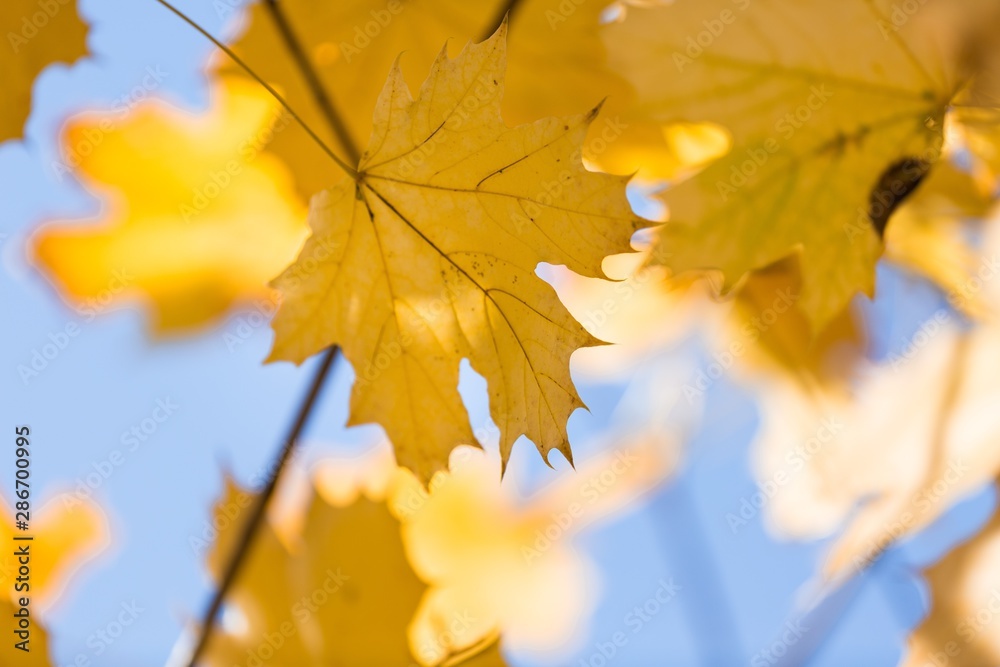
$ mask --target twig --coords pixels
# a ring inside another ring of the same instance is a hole
[[[290,54],[304,77],[316,101],[328,123],[347,153],[350,160],[356,164],[360,161],[360,153],[346,125],[337,110],[331,98],[323,87],[314,67],[305,54],[284,12],[276,0],[266,0],[265,5],[272,17]]]
[[[289,432],[273,466],[273,470],[265,487],[259,495],[245,524],[201,625],[198,637],[188,662],[188,667],[194,667],[206,649],[225,599],[249,554],[255,537],[264,520],[268,504],[274,493],[283,471],[311,414],[321,390],[339,352],[339,347],[333,346],[325,352]],[[267,5],[297,65],[301,70],[328,122],[352,161],[357,163],[360,157],[357,148],[286,21],[284,16],[273,0],[268,0]],[[300,117],[282,96],[248,66],[239,56],[166,0],[156,0],[191,26],[229,56],[232,60],[273,96],[334,162],[354,179],[358,178],[358,172],[336,155],[326,144]]]
[[[200,628],[198,639],[187,666],[194,667],[206,648],[220,610],[226,596],[248,555],[255,536],[264,519],[268,502],[273,495],[282,472],[312,411],[324,383],[338,355],[339,347],[333,346],[326,351],[309,387],[306,397],[300,406],[295,420],[274,465],[266,486],[259,495],[244,527]]]

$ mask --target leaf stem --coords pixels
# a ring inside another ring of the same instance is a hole
[[[194,667],[206,648],[222,605],[251,549],[253,541],[265,517],[268,503],[274,493],[281,474],[294,449],[298,439],[307,422],[316,403],[320,392],[338,354],[339,349],[336,345],[327,349],[314,376],[304,399],[276,460],[271,474],[266,485],[259,495],[241,532],[237,543],[203,621],[195,647],[187,663],[188,667]]]
[[[331,128],[348,155],[349,160],[356,164],[360,162],[360,152],[343,119],[337,110],[330,95],[325,90],[314,67],[306,55],[282,8],[276,0],[266,0],[264,5],[270,13],[275,24],[287,48],[309,87],[317,103]]]
[[[354,180],[358,179],[357,171],[334,153],[330,148],[299,116],[276,90],[251,69],[242,59],[193,20],[166,0],[155,0],[175,14],[208,39],[234,61],[241,68],[245,71],[258,83],[267,90],[333,161]]]

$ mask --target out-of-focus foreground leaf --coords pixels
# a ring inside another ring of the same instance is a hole
[[[95,221],[61,221],[43,226],[34,238],[34,251],[43,270],[79,312],[89,317],[126,302],[144,303],[156,333],[176,332],[212,323],[236,303],[273,298],[265,283],[291,261],[306,235],[305,214],[282,164],[260,151],[269,136],[286,130],[291,121],[261,87],[238,80],[224,80],[213,92],[211,109],[204,115],[181,112],[160,101],[144,101],[123,118],[113,114],[89,114],[74,121],[64,135],[64,157],[87,186],[103,199],[102,211]]]
[[[978,70],[977,48],[984,26],[995,25],[997,9],[991,3],[974,1],[962,6],[932,1],[899,27],[890,21],[891,0],[808,1],[789,4],[782,1],[681,0],[662,6],[628,8],[626,19],[605,30],[611,61],[637,90],[636,114],[660,121],[712,121],[732,134],[732,150],[692,179],[667,191],[664,196],[671,209],[671,221],[659,231],[656,258],[675,271],[720,269],[728,291],[746,274],[793,253],[799,255],[802,278],[800,305],[814,332],[820,332],[857,292],[873,294],[875,264],[882,251],[881,235],[891,213],[941,156],[946,113]]]

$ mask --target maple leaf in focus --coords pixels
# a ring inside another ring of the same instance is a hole
[[[277,104],[258,86],[226,79],[213,92],[211,110],[204,116],[181,112],[159,101],[142,102],[125,119],[106,114],[88,115],[72,123],[64,136],[64,160],[75,168],[84,183],[107,203],[98,221],[56,222],[43,226],[34,237],[34,252],[41,267],[80,314],[88,318],[124,302],[146,303],[155,333],[181,332],[213,322],[236,303],[274,298],[265,283],[294,257],[306,234],[304,209],[298,202],[286,170],[275,158],[259,152],[267,138],[288,126],[289,118],[278,114]]]
[[[666,191],[664,198],[671,208],[671,222],[659,230],[657,259],[675,271],[720,269],[728,292],[746,273],[798,252],[803,279],[800,307],[817,333],[859,292],[874,293],[874,266],[882,251],[881,234],[892,211],[940,156],[945,115],[952,101],[974,74],[967,26],[996,12],[988,3],[970,3],[965,14],[942,2],[930,2],[901,26],[891,23],[891,0],[789,3],[778,0],[679,0],[666,6],[629,7],[624,21],[607,26],[605,33],[611,63],[632,82],[638,94],[634,114],[661,121],[709,121],[724,127],[732,136],[732,150],[692,179]]]
[[[322,666],[412,665],[416,660],[406,631],[427,587],[412,570],[404,552],[399,523],[383,503],[360,497],[340,508],[311,493],[301,521],[301,530],[293,535],[279,534],[268,521],[262,526],[227,600],[233,624],[225,621],[211,636],[205,656],[206,665],[229,667],[252,657],[285,665]],[[225,492],[214,508],[214,523],[220,527],[218,538],[206,558],[212,576],[218,580],[256,498],[227,479]],[[486,654],[467,656],[472,662],[450,662],[446,664],[503,665],[495,645],[480,647]]]
[[[629,237],[646,222],[633,214],[625,197],[626,177],[588,172],[575,154],[596,113],[506,128],[501,119],[506,23],[487,42],[468,45],[455,60],[442,51],[414,101],[397,64],[392,70],[377,104],[370,146],[359,163],[357,181],[347,180],[313,198],[309,218],[313,233],[296,262],[272,283],[284,298],[274,321],[275,339],[270,360],[301,361],[331,345],[340,345],[358,376],[352,392],[350,424],[380,423],[396,447],[397,460],[424,481],[447,465],[448,454],[456,445],[477,443],[458,389],[459,364],[465,357],[488,384],[491,415],[501,431],[500,448],[505,464],[515,440],[525,433],[546,459],[553,448],[571,460],[566,431],[567,417],[582,404],[569,375],[569,357],[577,348],[598,344],[565,310],[552,288],[534,274],[539,262],[566,266],[576,273],[599,277],[604,256],[630,251]],[[311,273],[304,270],[307,262],[323,249],[329,258]]]
[[[32,89],[35,79],[45,68],[54,63],[70,64],[86,54],[87,25],[79,19],[75,0],[41,3],[36,0],[6,0],[0,8],[0,25],[4,26],[7,46],[0,50],[0,78],[4,83],[5,100],[0,109],[0,141],[22,138],[24,125],[30,114]]]

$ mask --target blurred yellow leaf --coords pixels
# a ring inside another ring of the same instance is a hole
[[[989,191],[994,191],[997,187],[1000,176],[1000,108],[988,107],[958,106],[952,114],[954,130],[970,153],[974,172],[981,186]]]
[[[1000,512],[974,537],[952,551],[925,573],[930,587],[930,612],[911,635],[907,652],[900,664],[904,667],[924,667],[928,665],[948,665],[954,667],[977,667],[1000,664],[1000,634],[995,627],[1000,610],[1000,570],[996,567],[1000,559]]]
[[[0,645],[0,664],[33,667],[46,667],[51,664],[48,657],[48,635],[39,615],[50,607],[62,593],[70,577],[84,564],[110,546],[110,535],[107,520],[102,510],[91,500],[76,498],[66,493],[51,498],[31,513],[31,530],[27,533],[17,532],[14,527],[14,510],[0,499],[0,541],[6,545],[0,557],[0,584],[7,593],[0,597],[0,614],[9,624],[8,636]],[[23,595],[30,599],[27,608],[30,615],[30,633],[27,653],[14,646],[25,638],[14,636],[15,613],[22,612],[19,600]],[[18,582],[20,562],[15,550],[26,546],[30,555],[29,590],[17,591],[14,584]],[[13,537],[31,535],[33,540],[15,542]]]
[[[978,269],[978,256],[971,244],[964,223],[971,219],[980,219],[987,215],[994,200],[991,192],[984,192],[972,174],[959,169],[950,162],[944,161],[936,165],[919,189],[899,208],[886,232],[886,258],[929,278],[951,297],[957,295]],[[983,305],[975,298],[957,300],[953,303],[968,315],[983,315]]]
[[[87,25],[79,19],[75,0],[5,0],[0,10],[0,25],[4,26],[6,46],[0,52],[0,78],[4,83],[5,100],[0,109],[0,142],[22,137],[25,123],[30,113],[32,89],[35,79],[45,68],[54,63],[70,64],[86,54]]]
[[[767,514],[780,532],[796,537],[813,539],[839,532],[824,569],[829,577],[839,577],[868,566],[888,545],[929,525],[962,498],[981,488],[1000,472],[1000,451],[993,445],[1000,434],[1000,415],[990,407],[1000,398],[994,376],[1000,357],[1000,219],[995,216],[986,222],[978,265],[949,297],[950,307],[935,310],[882,362],[859,367],[853,384],[797,386],[779,373],[755,377],[755,393],[760,397],[763,417],[755,455],[757,477],[767,496]],[[962,302],[974,300],[981,305],[982,320],[970,327],[954,312],[964,310]],[[746,520],[733,511],[731,521],[737,530]]]
[[[417,646],[439,653],[450,648],[439,641],[441,628],[461,629],[471,639],[497,628],[509,644],[556,652],[565,647],[595,604],[591,565],[574,550],[573,541],[583,530],[640,504],[642,497],[663,482],[672,470],[671,458],[647,443],[612,448],[582,462],[577,471],[567,471],[540,490],[523,499],[511,482],[496,484],[497,460],[480,451],[464,448],[453,454],[452,471],[435,476],[428,494],[410,474],[397,474],[388,485],[387,502],[402,522],[404,539],[416,572],[432,585],[411,629]],[[455,638],[461,643],[463,636],[456,631]]]
[[[880,235],[890,214],[940,155],[945,113],[973,72],[966,58],[968,25],[992,16],[997,9],[986,2],[973,2],[957,11],[945,3],[930,3],[899,26],[891,21],[892,0],[805,1],[791,4],[778,0],[680,0],[663,6],[627,8],[626,19],[605,29],[611,63],[631,81],[637,92],[635,115],[666,123],[677,120],[718,123],[732,135],[732,150],[693,179],[667,191],[664,196],[671,209],[671,221],[660,230],[655,258],[677,272],[714,268],[723,271],[727,291],[745,274],[793,253],[799,254],[802,277],[800,308],[816,333],[841,312],[855,293],[873,294],[875,263],[882,251]]]
[[[0,647],[0,664],[21,667],[48,667],[53,664],[49,659],[48,634],[35,617],[31,620],[30,635],[26,647],[27,651],[17,648],[15,644],[24,640],[10,632]],[[13,603],[4,598],[0,598],[0,614],[11,626],[12,631],[16,613],[21,609]]]
[[[110,530],[106,516],[99,506],[89,499],[78,499],[67,492],[49,499],[32,512],[31,531],[35,542],[46,545],[44,549],[33,549],[31,564],[31,598],[34,609],[44,609],[51,606],[62,593],[72,575],[84,564],[110,546]],[[5,549],[0,556],[0,586],[9,592],[11,599],[19,597],[14,590],[13,582],[17,575],[17,561],[11,549]],[[19,534],[14,527],[14,510],[0,500],[0,541],[11,545],[13,536]]]
[[[288,264],[306,236],[305,215],[282,164],[259,151],[268,137],[285,129],[291,120],[278,113],[277,105],[259,86],[227,79],[213,91],[211,111],[201,115],[182,112],[156,100],[142,103],[124,120],[110,115],[88,115],[73,122],[64,136],[65,159],[76,166],[80,177],[105,203],[100,219],[92,222],[59,222],[44,226],[35,236],[34,249],[40,266],[83,316],[91,318],[114,304],[140,301],[147,305],[155,333],[167,333],[198,327],[214,321],[237,302],[271,296],[265,282]]]
[[[994,444],[1000,432],[1000,419],[991,407],[999,398],[993,374],[1000,357],[996,327],[981,327],[963,334],[948,311],[939,311],[915,333],[903,351],[863,374],[859,386],[849,393],[843,388],[818,388],[810,395],[774,377],[757,388],[762,400],[765,421],[757,449],[757,475],[767,495],[767,512],[781,532],[797,537],[815,539],[840,530],[823,571],[834,579],[868,567],[890,544],[927,526],[959,500],[979,488],[1000,470],[1000,456]],[[743,523],[735,511],[730,519],[735,529]]]
[[[670,450],[648,442],[621,443],[580,463],[577,471],[564,471],[526,498],[511,479],[500,486],[495,482],[500,461],[480,450],[464,446],[452,452],[450,470],[436,474],[427,489],[408,471],[393,464],[388,441],[359,460],[326,459],[316,465],[315,480],[318,493],[330,503],[351,503],[361,495],[383,499],[401,523],[407,552],[417,574],[430,585],[410,628],[411,644],[422,664],[431,665],[498,630],[507,644],[527,650],[564,651],[594,607],[592,566],[574,549],[574,539],[586,529],[639,506],[645,496],[664,482],[671,472],[676,458]]]
[[[465,357],[488,382],[491,415],[501,431],[500,448],[505,463],[515,440],[525,433],[547,460],[552,448],[571,459],[565,421],[582,404],[569,375],[569,357],[578,348],[599,343],[567,313],[552,289],[534,274],[539,263],[561,264],[580,274],[600,277],[605,256],[630,251],[629,238],[645,221],[633,215],[624,194],[627,178],[586,171],[576,154],[595,113],[506,128],[501,119],[506,26],[484,43],[469,45],[453,60],[443,51],[414,101],[398,67],[393,68],[378,103],[370,147],[361,159],[356,182],[347,180],[313,198],[309,217],[313,233],[295,263],[274,281],[284,300],[273,322],[276,337],[270,359],[300,362],[330,345],[340,344],[358,376],[352,392],[350,424],[378,422],[395,445],[398,462],[425,481],[446,466],[451,449],[477,442],[458,391],[459,364]],[[308,261],[325,248],[328,256],[313,273],[306,271]]]
[[[856,316],[850,309],[843,310],[817,335],[811,328],[808,318],[800,306],[802,280],[798,257],[790,257],[752,273],[737,291],[731,320],[725,334],[730,343],[723,346],[733,355],[749,363],[754,370],[790,373],[805,383],[804,390],[813,382],[835,382],[849,378],[852,370],[864,357],[864,335]]]
[[[282,665],[323,666],[413,665],[415,657],[406,631],[427,587],[413,572],[404,552],[399,523],[382,503],[359,497],[345,507],[334,507],[315,494],[309,498],[300,533],[287,545],[268,522],[263,526],[229,596],[223,622],[210,638],[205,663],[225,667],[253,659]],[[225,494],[214,507],[214,524],[220,527],[219,537],[207,559],[212,576],[217,579],[255,498],[227,480]]]

